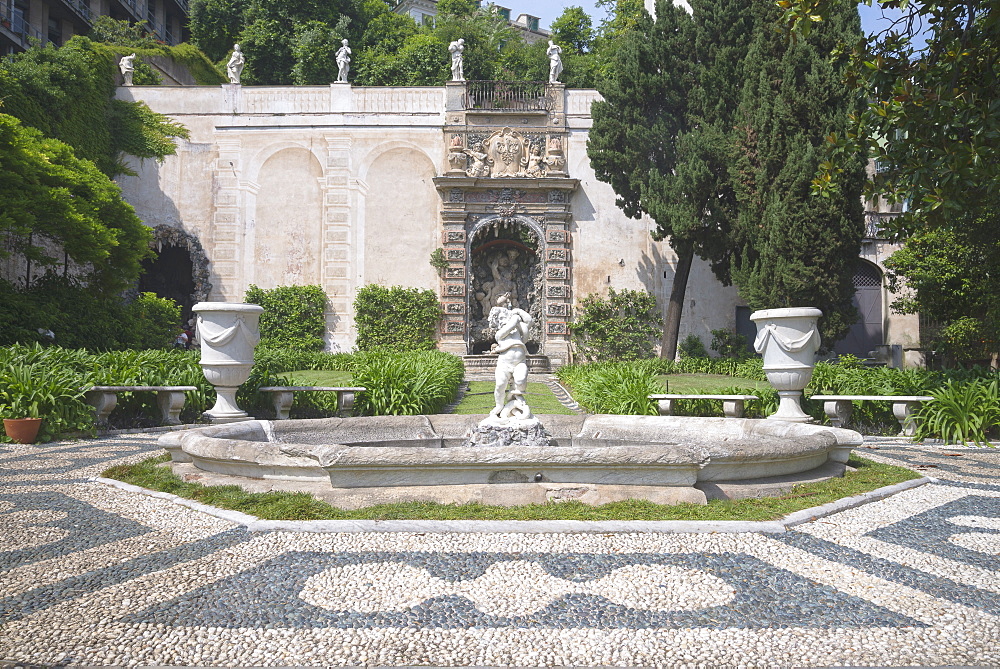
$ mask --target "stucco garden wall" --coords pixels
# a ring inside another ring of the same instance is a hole
[[[446,291],[442,278],[429,262],[431,252],[445,242],[445,188],[432,181],[449,173],[449,144],[455,133],[454,90],[445,87],[379,88],[336,84],[324,87],[122,87],[117,94],[123,99],[140,100],[186,126],[191,134],[165,162],[146,161],[133,166],[138,176],[119,178],[125,196],[146,224],[179,227],[200,240],[210,260],[211,300],[240,301],[250,283],[263,288],[293,284],[320,284],[329,296],[328,343],[332,349],[349,349],[356,339],[351,305],[357,288],[369,282]],[[579,181],[570,198],[567,241],[569,306],[591,293],[605,293],[609,287],[651,291],[665,305],[677,260],[668,244],[651,240],[651,222],[627,219],[616,206],[613,189],[596,179],[585,152],[595,91],[560,89],[556,112],[521,115],[500,111],[487,121],[531,134],[559,132],[564,139],[567,178]],[[704,262],[695,261],[686,297],[681,337],[694,332],[708,345],[711,329],[735,327],[736,291],[717,282]],[[460,122],[470,138],[481,119]],[[476,189],[490,187],[491,178],[476,179]],[[571,317],[571,309],[558,312],[565,321]]]

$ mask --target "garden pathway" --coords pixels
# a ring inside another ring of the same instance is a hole
[[[430,665],[825,666],[1000,665],[1000,451],[917,447],[882,438],[861,455],[918,468],[938,481],[780,533],[381,533],[249,532],[246,527],[158,498],[91,481],[111,464],[140,460],[158,451],[153,433],[33,446],[0,444],[0,662],[70,665]]]

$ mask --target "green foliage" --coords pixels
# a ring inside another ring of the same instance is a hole
[[[238,42],[240,32],[244,24],[243,18],[248,4],[248,0],[191,0],[189,25],[193,43],[215,62],[227,59],[234,43]]]
[[[195,353],[177,350],[112,352],[97,354],[54,346],[44,347],[37,343],[30,346],[17,345],[0,349],[0,415],[7,417],[23,414],[42,418],[41,440],[46,440],[68,433],[92,433],[94,429],[94,410],[82,400],[84,392],[93,385],[190,385],[198,387],[197,391],[187,393],[187,403],[181,419],[192,421],[214,400],[214,390],[203,376]],[[154,393],[120,393],[117,407],[111,416],[113,426],[155,425],[160,414]]]
[[[941,438],[947,443],[988,445],[989,433],[1000,424],[1000,387],[995,376],[991,381],[977,380],[956,383],[949,379],[944,386],[930,393],[935,398],[933,402],[923,403],[917,414],[918,426],[915,438],[920,439],[931,437]]]
[[[720,357],[727,358],[743,359],[751,356],[748,346],[747,340],[745,336],[728,329],[716,329],[711,331],[712,337],[710,348],[718,353]]]
[[[141,223],[131,206],[121,199],[119,188],[90,162],[78,159],[69,146],[57,140],[44,138],[37,130],[25,127],[13,117],[0,113],[0,203],[0,231],[7,239],[7,248],[0,252],[0,258],[12,253],[20,255],[36,266],[51,266],[63,261],[63,253],[76,263],[90,270],[87,279],[97,292],[111,292],[123,289],[138,276],[141,260],[149,254],[150,230]],[[62,247],[57,257],[51,251],[52,246]]]
[[[439,247],[433,251],[430,256],[430,265],[435,268],[440,275],[448,266],[448,262],[446,258],[442,247]]]
[[[260,319],[261,344],[263,348],[278,348],[312,350],[320,350],[325,346],[324,337],[326,329],[325,312],[327,297],[319,285],[303,286],[281,286],[266,290],[251,284],[245,294],[245,303],[261,305],[264,309]]]
[[[336,55],[346,31],[342,23],[333,28],[320,21],[309,21],[297,27],[292,44],[292,56],[295,62],[291,72],[292,83],[296,85],[324,85],[336,80],[339,68],[336,61]]]
[[[453,355],[436,351],[418,351],[398,352],[387,350],[377,350],[357,354],[351,366],[355,383],[367,389],[356,400],[356,410],[363,415],[413,415],[437,413],[440,409],[453,400],[464,374],[464,367],[461,359]]]
[[[94,20],[89,36],[93,41],[111,44],[118,46],[142,48],[154,48],[158,45],[156,38],[146,30],[147,22],[143,21],[132,23],[126,20],[119,20],[107,15],[100,15]]]
[[[655,341],[661,322],[654,297],[646,292],[629,290],[616,291],[609,287],[608,298],[591,293],[580,304],[576,320],[569,325],[576,348],[586,360],[627,360],[653,357]]]
[[[9,283],[0,281],[0,344],[48,342],[37,330],[50,330],[56,334],[56,343],[67,348],[84,348],[94,351],[133,348],[171,348],[181,321],[179,307],[171,300],[160,298],[151,293],[143,293],[129,303],[116,295],[104,295],[73,279],[50,274],[34,281],[29,290],[17,290]]]
[[[1000,53],[1000,8],[995,1],[983,0],[928,2],[898,2],[894,0],[865,0],[866,4],[902,10],[902,17],[881,33],[865,39],[848,39],[840,48],[849,55],[848,81],[866,96],[867,102],[846,132],[828,137],[827,158],[821,163],[814,184],[815,191],[826,196],[839,190],[845,162],[861,152],[874,158],[880,167],[865,191],[868,196],[882,195],[892,202],[908,202],[908,212],[891,222],[891,230],[901,237],[932,227],[962,228],[957,220],[989,210],[1000,197],[1000,116],[997,112],[997,64]],[[824,23],[838,4],[827,0],[795,0],[784,4],[786,23],[810,28]]]
[[[144,104],[115,99],[115,81],[118,59],[132,49],[98,44],[85,37],[75,36],[62,47],[33,48],[0,61],[0,90],[4,91],[2,111],[19,119],[24,124],[69,144],[78,157],[93,161],[102,172],[110,177],[129,172],[122,161],[122,153],[127,152],[137,157],[161,159],[174,153],[174,138],[187,136],[186,130],[163,115],[151,112]],[[148,50],[150,55],[167,55],[171,50],[163,48]],[[179,50],[185,58],[192,59],[190,51]],[[134,49],[140,56],[148,52],[141,49]]]
[[[164,349],[171,347],[180,330],[181,310],[174,300],[158,297],[155,293],[145,292],[128,304],[126,311],[131,332],[129,348],[142,349]]]
[[[434,291],[396,286],[389,288],[370,283],[358,290],[354,301],[355,321],[358,333],[356,345],[359,351],[372,351],[376,349],[386,349],[398,351],[430,350],[435,348],[437,326],[443,315],[442,308]]]
[[[821,147],[830,134],[843,134],[863,102],[857,91],[844,85],[845,58],[828,56],[840,41],[861,39],[859,18],[855,7],[842,6],[805,38],[793,41],[778,40],[767,28],[780,15],[773,3],[757,3],[760,23],[744,65],[746,84],[742,90],[735,135],[736,155],[732,170],[739,211],[733,234],[739,251],[732,259],[732,279],[751,309],[814,306],[824,311],[819,325],[823,341],[831,343],[843,337],[858,315],[851,302],[855,292],[853,280],[864,227],[861,196],[864,179],[863,162],[859,155],[844,164],[843,189],[835,196],[820,198],[811,196],[811,182],[822,159]]]
[[[888,286],[896,293],[902,295],[892,303],[892,309],[900,313],[919,313],[927,319],[940,324],[938,328],[921,328],[922,345],[944,353],[952,361],[962,362],[989,357],[992,352],[997,351],[1000,338],[1000,255],[1000,216],[993,211],[963,225],[957,220],[955,228],[928,229],[910,237],[905,245],[886,259]]]
[[[678,345],[678,355],[681,359],[692,358],[708,358],[708,353],[700,337],[691,333]]]
[[[575,400],[592,413],[632,415],[656,415],[655,405],[648,399],[648,395],[665,392],[663,386],[657,379],[657,360],[624,362],[600,362],[578,365],[570,365],[560,368],[557,373],[559,380],[569,386]]]
[[[439,14],[445,14],[460,17],[468,17],[472,15],[478,7],[478,3],[474,0],[439,0],[437,7]]]
[[[571,52],[581,55],[589,52],[593,48],[594,38],[594,31],[591,17],[579,6],[571,6],[565,8],[562,14],[553,21],[550,28],[554,42],[564,48],[564,55]]]

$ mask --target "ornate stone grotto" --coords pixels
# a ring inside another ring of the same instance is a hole
[[[571,194],[577,186],[577,180],[560,177],[535,178],[522,176],[479,178],[465,175],[437,177],[435,181],[442,203],[442,247],[449,264],[443,272],[441,292],[446,317],[442,329],[442,348],[460,354],[487,353],[494,338],[486,319],[498,296],[509,292],[518,306],[531,314],[535,321],[527,341],[529,352],[566,360],[569,345],[567,321],[570,315],[571,285]]]

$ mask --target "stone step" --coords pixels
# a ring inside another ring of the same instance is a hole
[[[492,372],[495,368],[497,356],[490,354],[484,354],[480,355],[467,355],[462,357],[466,372],[474,372],[487,371]],[[548,356],[544,355],[529,355],[527,360],[529,373],[537,373],[539,374],[551,372],[551,365]]]

